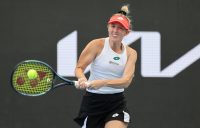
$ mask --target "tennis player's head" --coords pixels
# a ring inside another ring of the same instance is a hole
[[[116,13],[111,16],[108,22],[108,35],[110,40],[112,40],[112,42],[121,42],[126,35],[130,32],[131,28],[131,21],[129,17],[128,18],[129,10],[128,5],[124,5],[119,12]]]
[[[132,28],[131,21],[128,15],[130,13],[129,9],[129,5],[126,5],[122,6],[120,11],[117,13],[113,14],[110,18],[108,22],[108,25],[112,24],[116,24],[117,23],[121,25],[125,30],[130,31]]]

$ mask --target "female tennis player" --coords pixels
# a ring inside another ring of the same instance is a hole
[[[123,37],[129,33],[131,29],[131,21],[128,16],[129,10],[128,6],[124,5],[118,13],[112,15],[108,22],[107,26],[108,30],[108,37],[105,38],[95,39],[88,43],[84,50],[82,52],[80,56],[75,70],[75,74],[78,79],[80,85],[78,89],[86,89],[86,93],[83,97],[81,106],[78,117],[74,119],[82,128],[127,128],[128,124],[130,121],[130,116],[126,105],[126,101],[123,93],[125,88],[129,86],[134,76],[135,69],[135,65],[137,58],[137,54],[135,50],[126,45],[122,41]],[[91,64],[90,75],[88,81],[84,73],[84,71],[89,64]]]

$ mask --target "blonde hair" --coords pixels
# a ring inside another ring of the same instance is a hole
[[[114,14],[115,15],[122,15],[126,17],[128,19],[130,27],[130,31],[132,28],[132,23],[131,25],[132,21],[130,15],[129,17],[130,12],[129,7],[131,5],[127,4],[125,5],[123,5],[118,13]]]
[[[130,13],[129,9],[129,5],[127,4],[128,5],[124,5],[121,7],[121,11],[127,12],[125,13],[128,14]]]

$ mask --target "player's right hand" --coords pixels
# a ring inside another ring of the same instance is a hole
[[[78,89],[86,89],[88,87],[88,83],[86,78],[79,78],[78,80],[79,84]]]

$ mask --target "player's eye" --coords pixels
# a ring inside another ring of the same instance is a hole
[[[116,25],[115,24],[111,24],[112,29],[113,28],[116,28]]]
[[[124,30],[125,29],[121,26],[116,24],[111,24],[111,28],[120,30]]]

